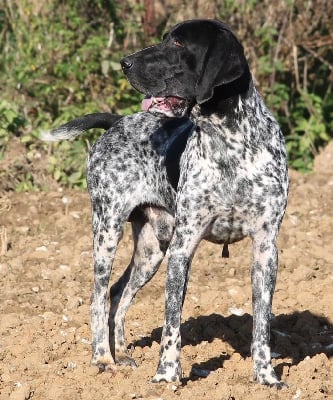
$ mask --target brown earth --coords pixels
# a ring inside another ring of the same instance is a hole
[[[221,247],[207,243],[202,243],[194,259],[189,287],[184,307],[182,331],[183,339],[182,364],[184,376],[183,385],[178,388],[170,384],[152,384],[150,380],[157,365],[164,304],[165,264],[155,277],[139,294],[128,314],[126,325],[128,342],[139,367],[135,370],[121,366],[114,376],[107,373],[98,374],[96,369],[89,365],[90,355],[89,305],[93,278],[91,256],[90,207],[87,193],[62,190],[38,193],[8,193],[0,199],[0,300],[1,321],[0,330],[0,398],[15,400],[32,399],[36,400],[163,399],[208,399],[212,400],[233,399],[333,399],[333,269],[332,239],[333,235],[333,141],[316,160],[314,172],[306,176],[291,171],[290,201],[279,239],[280,267],[273,307],[275,318],[272,323],[272,348],[276,372],[291,386],[280,391],[253,383],[249,350],[251,334],[251,294],[250,277],[251,247],[249,239],[230,246],[230,259],[221,259]],[[130,227],[126,227],[126,236],[120,244],[112,280],[118,279],[131,255]]]

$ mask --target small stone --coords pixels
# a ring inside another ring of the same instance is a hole
[[[10,400],[27,400],[30,398],[31,390],[30,386],[26,384],[18,383],[17,382],[15,390],[10,394],[9,399]]]
[[[301,397],[302,391],[299,389],[297,389],[295,394],[292,398],[292,400],[296,400],[300,398]]]
[[[61,271],[66,271],[66,272],[70,271],[70,267],[67,265],[60,265],[59,268]]]
[[[246,313],[245,312],[242,308],[233,307],[229,307],[228,311],[232,314],[238,316],[242,316]]]
[[[34,250],[39,251],[44,251],[44,252],[48,251],[47,247],[43,245],[43,246],[38,247]]]
[[[67,368],[70,369],[75,369],[77,368],[77,364],[75,362],[71,361],[69,363],[68,361]]]
[[[17,233],[24,234],[30,231],[30,227],[26,226],[19,226],[15,228],[15,229]]]
[[[64,314],[62,317],[63,321],[65,322],[69,322],[70,320],[70,318],[66,315]]]

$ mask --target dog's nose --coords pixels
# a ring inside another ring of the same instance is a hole
[[[131,68],[133,64],[134,63],[127,58],[125,58],[120,61],[120,65],[121,64],[123,70],[127,70]]]

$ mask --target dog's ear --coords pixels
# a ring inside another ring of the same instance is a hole
[[[197,103],[201,104],[209,100],[213,95],[215,87],[227,84],[239,78],[248,69],[248,65],[244,53],[242,46],[232,32],[223,26],[224,27],[215,27],[214,33],[210,35],[210,40],[208,44],[206,52],[203,56],[201,74],[196,86],[196,97]]]

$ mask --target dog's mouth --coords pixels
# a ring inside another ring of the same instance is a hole
[[[184,116],[187,112],[187,101],[182,98],[174,96],[159,97],[155,97],[146,97],[142,102],[142,110],[148,112],[153,113],[162,114],[168,117],[180,117]]]

